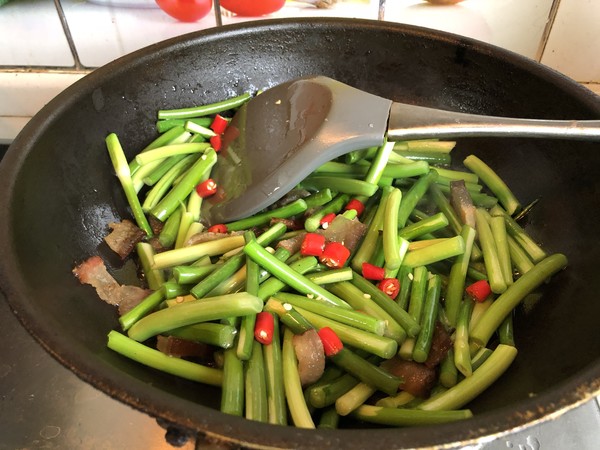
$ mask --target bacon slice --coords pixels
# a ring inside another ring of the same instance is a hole
[[[123,314],[135,306],[148,295],[151,291],[136,286],[126,285],[121,285],[109,274],[101,257],[97,256],[92,256],[74,268],[73,272],[82,284],[88,284],[95,288],[98,295],[105,302],[112,305],[119,306],[119,313]]]
[[[113,222],[109,223],[109,226],[112,231],[104,239],[110,248],[119,255],[122,260],[126,259],[134,249],[137,243],[141,241],[145,236],[145,232],[128,219],[125,219],[120,222]]]

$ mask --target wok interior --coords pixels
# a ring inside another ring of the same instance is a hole
[[[101,243],[109,222],[129,215],[105,149],[104,138],[110,131],[118,134],[129,157],[155,137],[154,124],[157,110],[213,102],[250,90],[254,91],[298,76],[323,74],[363,89],[396,100],[477,113],[550,119],[591,118],[600,116],[600,102],[561,76],[500,50],[455,37],[403,26],[359,21],[319,20],[291,22],[269,21],[246,28],[236,27],[214,34],[199,33],[137,52],[97,71],[62,94],[36,117],[14,143],[11,154],[16,181],[9,195],[11,252],[10,273],[3,274],[10,301],[28,327],[56,357],[85,379],[122,400],[188,427],[270,444],[276,439],[291,446],[302,431],[266,432],[195,404],[219,408],[218,391],[146,369],[105,349],[106,333],[117,326],[115,309],[99,301],[90,287],[80,285],[70,273],[74,263],[100,252],[123,283],[136,277],[132,263],[120,264]],[[600,252],[597,236],[598,209],[594,207],[598,193],[597,169],[600,157],[595,143],[512,139],[461,139],[453,157],[456,162],[473,151],[501,174],[524,204],[542,197],[529,219],[528,229],[549,252],[560,251],[568,256],[571,265],[545,288],[543,300],[518,316],[514,327],[519,356],[507,374],[469,407],[486,418],[487,431],[471,430],[471,435],[506,429],[524,419],[510,418],[511,408],[535,395],[557,392],[553,399],[557,404],[566,393],[556,390],[573,376],[594,364],[597,377],[599,346],[597,321],[600,311],[596,265]],[[401,430],[417,444],[468,436],[464,428],[437,427],[444,433]],[[345,442],[351,447],[362,441]]]

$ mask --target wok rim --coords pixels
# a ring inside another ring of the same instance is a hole
[[[124,373],[88,361],[55,330],[48,329],[40,318],[36,317],[35,305],[28,300],[25,282],[10,265],[11,258],[0,258],[0,286],[13,312],[25,328],[48,353],[81,379],[114,398],[154,417],[163,419],[177,426],[222,442],[249,447],[296,448],[333,445],[338,446],[368,445],[372,443],[371,429],[322,430],[306,430],[262,424],[227,415],[205,406],[191,403],[181,398],[147,386]],[[192,32],[142,48],[96,69],[60,93],[37,113],[17,136],[0,164],[0,192],[12,192],[18,178],[19,170],[37,141],[72,103],[93,91],[104,79],[116,77],[131,66],[143,65],[145,60],[156,58],[177,48],[191,46],[236,35],[302,27],[346,27],[388,29],[401,33],[465,45],[474,50],[507,62],[552,83],[581,103],[600,112],[599,96],[562,74],[523,56],[487,43],[445,32],[409,25],[364,19],[324,18],[296,19],[266,19]],[[480,414],[464,422],[466,426],[458,427],[454,424],[396,429],[378,429],[378,443],[395,448],[400,442],[409,442],[412,448],[429,447],[450,448],[493,438],[553,419],[600,394],[600,361],[596,361],[575,375],[541,395],[492,411]],[[12,205],[10,196],[0,196],[0,211],[7,212],[0,216],[0,245],[6,255],[15,255],[9,218]]]

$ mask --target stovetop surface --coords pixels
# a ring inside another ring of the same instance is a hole
[[[20,324],[2,295],[0,294],[0,395],[0,450],[27,449],[46,449],[159,450],[176,448],[165,441],[165,429],[152,418],[113,399],[82,381],[47,354]],[[471,448],[486,450],[516,449],[521,450],[595,450],[600,447],[600,408],[597,400],[593,400],[551,421],[526,429]],[[196,441],[192,436],[181,448],[188,450],[205,450],[218,448],[201,440]],[[4,154],[7,146],[0,146],[0,159]]]

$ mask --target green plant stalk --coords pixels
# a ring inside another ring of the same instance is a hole
[[[405,391],[401,391],[393,396],[388,396],[380,399],[376,401],[375,405],[379,407],[394,408],[398,408],[404,406],[416,398],[411,394]]]
[[[400,229],[398,235],[403,238],[409,240],[417,238],[429,233],[433,233],[436,231],[443,229],[449,225],[449,222],[446,216],[441,212],[427,218],[406,226]]]
[[[513,325],[513,319],[512,314],[508,314],[499,327],[498,332],[499,342],[503,344],[508,345],[515,346],[514,332]]]
[[[488,348],[483,347],[485,348],[480,348],[474,355],[471,360],[472,370],[474,371],[478,369],[491,355],[494,352]]]
[[[518,211],[521,207],[521,205],[512,192],[500,177],[496,173],[495,171],[480,159],[474,155],[469,155],[464,159],[463,164],[478,176],[483,183],[491,190],[508,213],[511,215]]]
[[[559,253],[557,253],[549,256],[537,264],[528,272],[515,281],[506,291],[495,300],[471,332],[470,337],[472,341],[481,346],[486,346],[489,339],[509,313],[518,305],[521,300],[539,286],[547,279],[567,266],[568,262],[566,256]]]
[[[153,235],[152,229],[149,224],[144,212],[142,208],[131,178],[131,172],[124,153],[118,138],[116,134],[112,133],[107,136],[105,140],[108,151],[113,167],[120,182],[138,227],[144,231],[148,237]]]
[[[209,322],[205,322],[171,330],[169,330],[166,334],[183,339],[186,339],[191,341],[200,342],[226,349],[233,347],[234,341],[237,331],[235,327],[225,324]]]
[[[303,316],[290,304],[281,302],[273,297],[268,300],[265,304],[264,310],[276,314],[281,322],[295,334],[302,334],[305,332],[314,328],[310,322]]]
[[[469,342],[469,324],[473,308],[473,301],[467,298],[462,303],[457,320],[454,343],[453,347],[454,351],[454,363],[457,369],[466,377],[470,377],[472,374],[471,358]]]
[[[529,258],[526,252],[516,242],[512,236],[508,235],[507,237],[507,241],[509,249],[510,258],[513,264],[519,273],[523,274],[527,272],[533,268],[534,264]]]
[[[402,151],[396,152],[396,149],[394,152],[400,155],[405,158],[415,161],[425,161],[432,165],[449,165],[451,162],[451,158],[450,154],[433,151]],[[392,162],[394,160],[392,156],[389,157]]]
[[[162,269],[189,263],[193,262],[205,255],[212,256],[220,255],[229,251],[240,247],[244,245],[244,238],[240,235],[228,236],[219,239],[205,242],[178,249],[171,250],[156,254],[154,258],[154,269]]]
[[[476,233],[475,229],[467,225],[463,225],[461,235],[465,243],[465,250],[462,254],[457,256],[454,261],[451,268],[446,289],[444,306],[446,315],[450,324],[456,326],[457,319],[460,306],[463,297],[473,244],[475,240]]]
[[[205,105],[187,108],[166,110],[158,110],[158,119],[184,119],[195,118],[215,114],[239,107],[249,100],[251,97],[251,93],[245,93],[226,100]]]
[[[263,352],[267,392],[268,418],[269,423],[279,425],[287,425],[287,414],[283,373],[283,366],[281,349],[280,324],[277,315],[274,319],[273,339],[271,344],[263,345]]]
[[[246,280],[246,273],[247,269],[244,263],[234,274],[222,280],[215,286],[207,292],[203,294],[203,290],[210,287],[208,283],[204,284],[201,282],[193,288],[197,288],[195,292],[200,296],[196,297],[199,299],[203,297],[213,297],[237,292],[243,290]]]
[[[308,273],[306,276],[312,281],[319,285],[323,285],[352,280],[353,272],[350,267],[342,267],[344,268],[327,270],[319,272]]]
[[[172,268],[172,273],[174,278],[177,283],[182,284],[193,284],[197,283],[214,271],[218,268],[222,266],[222,264],[208,264],[210,265],[194,266],[189,265],[185,266],[177,266]]]
[[[479,178],[476,174],[469,172],[455,170],[439,167],[434,168],[438,173],[440,177],[443,177],[447,179],[454,180],[464,180],[465,183],[478,184],[479,182]]]
[[[350,282],[342,282],[327,286],[330,291],[346,301],[354,310],[361,311],[368,315],[380,320],[383,320],[386,325],[384,332],[384,336],[394,340],[399,343],[406,339],[406,332],[394,318],[376,303],[372,301],[367,294]]]
[[[398,354],[402,359],[408,360],[412,360],[412,357],[416,341],[416,339],[414,338],[407,338],[401,345],[399,349]]]
[[[247,218],[232,222],[226,224],[228,231],[238,231],[266,225],[270,223],[271,219],[276,218],[288,218],[302,213],[307,210],[307,204],[303,199],[300,199],[281,207],[262,213],[256,214]]]
[[[158,237],[159,242],[164,248],[168,248],[173,247],[176,240],[178,230],[182,212],[180,209],[176,209],[169,217],[165,222],[163,227]]]
[[[394,408],[390,408],[368,405],[362,405],[355,410],[352,415],[357,419],[372,423],[391,426],[419,426],[439,424],[464,420],[472,417],[473,415],[471,411],[467,409],[450,411],[424,411],[412,409]]]
[[[400,178],[406,178],[418,176],[425,174],[429,171],[429,164],[425,161],[411,161],[407,164],[400,164],[388,163],[383,170],[381,176],[395,179]],[[324,175],[330,176],[341,175],[351,177],[361,177],[366,176],[370,168],[370,165],[348,164],[337,162],[327,162],[318,168],[315,172]],[[380,181],[381,178],[376,182]]]
[[[432,169],[427,174],[420,177],[413,185],[403,197],[399,208],[397,228],[401,228],[405,227],[407,221],[412,211],[428,190],[431,184],[434,183],[438,176],[437,172]]]
[[[140,166],[156,161],[163,161],[167,158],[175,156],[198,153],[204,153],[211,145],[207,143],[181,143],[177,144],[172,144],[160,147],[140,153],[134,158]]]
[[[494,217],[490,217],[489,222],[493,238],[496,245],[497,253],[502,275],[507,286],[511,285],[513,282],[512,265],[504,218],[496,216]]]
[[[455,386],[458,380],[458,371],[454,361],[454,351],[451,347],[448,352],[446,356],[443,360],[440,365],[440,370],[439,377],[440,383],[443,387],[448,388]]]
[[[151,313],[138,321],[128,330],[129,337],[140,342],[158,334],[177,328],[196,323],[222,319],[233,316],[242,316],[262,311],[263,302],[255,296],[242,292],[234,294],[187,302]]]
[[[216,162],[216,153],[213,149],[209,149],[206,153],[201,156],[190,168],[176,185],[162,198],[160,202],[151,209],[150,213],[159,220],[164,221],[192,191],[205,174]]]
[[[506,290],[507,288],[499,261],[497,249],[487,217],[487,212],[480,208],[476,208],[476,227],[479,240],[483,253],[484,261],[489,282],[493,293],[500,294]]]
[[[368,384],[361,382],[349,391],[336,400],[335,406],[337,413],[341,416],[346,416],[364,404],[364,402],[376,392],[376,389]]]
[[[354,310],[343,309],[326,305],[315,301],[303,296],[281,292],[274,296],[280,301],[291,304],[292,306],[299,307],[335,321],[375,334],[383,337],[385,327],[385,321]]]
[[[245,418],[261,422],[268,422],[268,414],[267,391],[265,376],[265,369],[263,356],[262,345],[257,341],[253,341],[253,347],[251,356],[246,365],[245,372],[245,391],[246,395],[245,410]]]
[[[354,195],[370,197],[378,190],[377,184],[369,183],[361,180],[331,176],[310,176],[302,181],[301,185],[306,189],[313,190],[318,190],[326,188],[329,188],[340,193],[344,193],[350,195]]]
[[[400,247],[398,237],[398,212],[401,204],[402,196],[402,192],[397,188],[393,188],[389,194],[384,212],[382,237],[385,262],[386,266],[391,270],[398,269],[402,261],[400,253]]]
[[[465,378],[443,393],[434,396],[419,405],[418,409],[429,411],[436,411],[451,410],[460,408],[471,401],[492,384],[506,371],[513,361],[517,354],[517,350],[515,347],[499,344],[490,357],[469,377]]]
[[[141,151],[142,152],[148,151],[174,142],[185,142],[190,137],[190,133],[185,132],[182,124],[170,128],[161,134]],[[131,174],[133,176],[140,166],[135,160],[135,157],[129,164]]]
[[[184,129],[192,133],[196,136],[200,136],[204,139],[209,139],[212,137],[216,136],[216,133],[211,129],[198,124],[192,121],[186,121],[184,124]]]
[[[348,304],[332,294],[320,286],[312,282],[302,275],[290,269],[288,265],[280,261],[264,249],[256,242],[250,242],[245,245],[244,252],[262,267],[270,272],[276,277],[297,291],[304,294],[312,294],[323,299],[333,305],[345,308],[351,308]]]
[[[422,320],[421,320],[423,308],[427,291],[428,269],[424,266],[416,266],[413,271],[413,276],[412,285],[408,307],[408,313],[416,323],[420,324]]]
[[[459,235],[417,250],[413,250],[408,252],[403,261],[403,265],[411,267],[422,266],[427,265],[463,254],[465,250],[465,246],[464,239]]]
[[[294,335],[291,330],[286,328],[284,332],[282,352],[282,366],[284,381],[284,389],[289,411],[294,425],[300,428],[316,428],[305,400],[298,371],[297,362],[292,340]]]
[[[371,300],[379,306],[391,316],[406,332],[411,337],[416,336],[421,330],[419,323],[406,311],[402,308],[388,296],[380,290],[373,284],[355,272],[351,283],[363,292],[369,295]]]
[[[379,204],[363,238],[362,242],[355,253],[350,264],[353,269],[358,272],[362,272],[362,263],[370,261],[375,251],[380,236],[380,232],[383,228],[383,223],[387,201],[390,191],[389,189],[383,189]]]
[[[310,387],[307,391],[308,400],[311,405],[316,408],[324,408],[333,405],[339,397],[343,395],[359,384],[359,380],[350,374],[344,372],[344,374],[326,383],[319,383],[318,385]]]
[[[244,368],[243,363],[236,355],[235,349],[228,349],[223,352],[224,357],[222,389],[221,394],[221,403],[220,410],[224,413],[237,416],[242,417],[244,413],[244,398],[245,394],[244,390],[245,386]]]
[[[108,341],[107,346],[112,350],[126,357],[145,365],[153,368],[182,378],[215,386],[222,386],[223,372],[218,369],[212,368],[178,358],[172,358],[161,352],[146,346],[118,332],[113,330],[108,333]]]
[[[333,194],[330,188],[325,188],[308,196],[303,198],[306,204],[308,209],[320,207],[330,202],[333,198]]]
[[[183,127],[188,120],[186,119],[164,119],[156,121],[156,129],[158,133],[164,133],[170,130],[175,127],[181,127],[183,130]],[[201,126],[208,127],[212,122],[212,118],[208,117],[204,117],[200,118],[193,118],[189,119],[189,121],[193,122]]]
[[[144,187],[144,179],[147,177],[160,167],[163,162],[159,160],[140,166],[134,158],[130,163],[130,168],[134,167],[135,170],[132,170],[132,181],[134,188],[137,193]],[[184,131],[164,144],[179,144],[188,142],[192,136],[191,133]],[[142,152],[150,150],[150,146],[145,149]]]
[[[345,194],[338,194],[335,198],[326,204],[316,212],[309,216],[305,221],[305,227],[306,231],[310,232],[314,232],[319,228],[321,219],[326,215],[330,213],[339,213],[339,212],[349,200],[349,195]]]
[[[163,289],[158,290],[153,292],[146,297],[137,305],[131,310],[119,317],[119,322],[123,331],[127,331],[132,325],[155,309],[165,298],[165,293]]]
[[[343,343],[356,349],[360,349],[386,359],[391,358],[397,351],[398,346],[397,342],[389,338],[364,331],[327,318],[299,307],[294,308],[316,328],[330,327],[338,336]]]
[[[393,142],[384,142],[383,146],[380,146],[369,168],[364,180],[368,183],[377,185],[382,176],[388,162],[389,156],[393,150],[394,144]]]
[[[492,208],[489,213],[493,216],[499,215],[505,218],[507,232],[522,248],[533,262],[537,263],[544,259],[547,255],[545,251],[537,244],[515,220],[501,208],[497,206]]]
[[[177,164],[186,157],[191,155],[181,154],[183,155],[179,155],[167,158],[158,165],[153,171],[143,178],[143,183],[148,186],[153,186]]]
[[[396,394],[402,379],[393,375],[368,361],[347,348],[344,347],[335,354],[329,357],[332,362],[361,381],[369,385],[390,395]]]
[[[404,151],[416,151],[437,152],[447,154],[456,146],[456,142],[452,141],[442,141],[435,139],[417,139],[419,140],[401,141],[397,141],[395,144],[394,150],[401,153]]]
[[[154,255],[153,247],[149,243],[143,242],[136,243],[136,249],[145,279],[149,289],[155,291],[159,289],[165,281],[165,279],[163,271],[154,269],[152,268]]]
[[[396,278],[400,281],[400,291],[396,299],[396,303],[403,309],[407,311],[408,303],[412,286],[412,282],[414,277],[412,268],[404,266],[401,266]]]
[[[187,211],[183,211],[181,217],[178,231],[175,243],[175,247],[176,249],[184,247],[186,242],[186,238],[188,234],[188,230],[194,221],[193,215]],[[180,207],[184,208],[182,204]]]
[[[337,429],[338,427],[340,417],[335,408],[336,407],[329,407],[322,411],[317,427],[317,428],[322,429]]]
[[[441,277],[438,275],[432,275],[428,281],[427,291],[422,313],[421,329],[416,339],[413,351],[413,359],[417,362],[422,363],[427,360],[432,343],[433,333],[438,315],[439,303],[441,292]]]
[[[270,297],[276,294],[287,286],[285,282],[276,277],[271,277],[260,286],[258,293],[258,297],[265,301]],[[304,274],[315,269],[318,265],[318,261],[316,257],[308,256],[295,261],[289,265],[289,268],[299,274]]]

